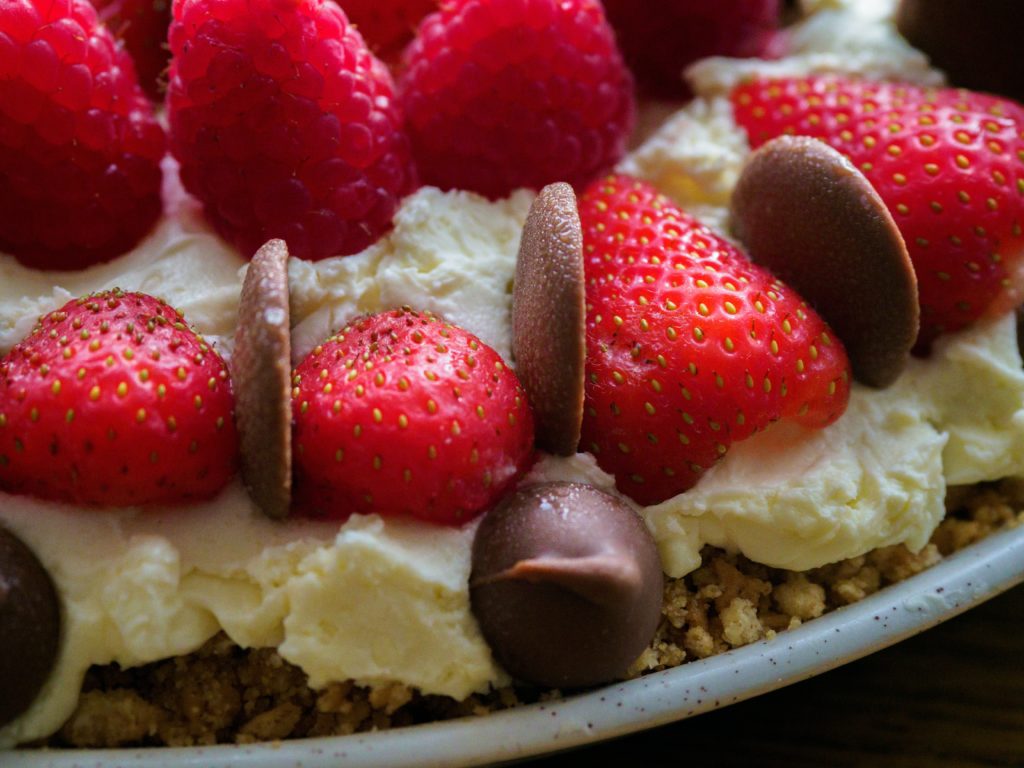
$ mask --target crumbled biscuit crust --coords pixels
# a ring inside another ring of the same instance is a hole
[[[447,697],[423,695],[401,684],[369,689],[344,681],[317,691],[310,688],[302,671],[282,659],[274,649],[242,649],[220,634],[194,654],[127,670],[112,665],[90,669],[77,710],[47,745],[55,747],[107,747],[143,745],[181,746],[237,743],[348,734],[486,713],[560,696],[559,692],[506,687],[459,701]],[[1024,480],[1006,480],[999,483],[951,489],[947,499],[948,515],[925,548],[914,554],[901,545],[878,549],[865,555],[802,573],[770,568],[710,547],[703,552],[703,566],[688,576],[666,582],[662,620],[654,640],[630,670],[631,677],[675,666],[766,638],[871,595],[886,586],[908,578],[1000,528],[1024,523]]]

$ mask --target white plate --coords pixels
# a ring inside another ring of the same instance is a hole
[[[246,746],[109,750],[29,751],[0,753],[0,763],[7,768],[159,768],[284,768],[291,765],[306,768],[367,767],[438,766],[454,768],[535,756],[645,729],[721,707],[797,682],[859,658],[925,630],[1024,581],[1024,526],[998,533],[951,556],[929,570],[863,600],[775,637],[714,657],[560,701],[523,707],[487,716],[358,735]]]

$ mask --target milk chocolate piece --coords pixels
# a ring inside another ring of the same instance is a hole
[[[869,386],[884,387],[892,383],[904,368],[920,327],[917,281],[904,241],[888,209],[867,179],[842,154],[815,138],[783,136],[766,143],[748,159],[732,198],[732,226],[754,261],[760,263],[798,291],[832,327],[846,346],[855,378]]]
[[[289,295],[287,267],[288,251],[284,240],[271,240],[258,250],[250,263],[242,289],[232,366],[232,376],[236,400],[236,420],[240,437],[241,467],[242,477],[256,505],[271,518],[284,519],[289,513],[292,480],[291,459],[290,361],[291,357]]]
[[[60,607],[55,589],[48,573],[28,547],[10,531],[0,525],[0,726],[9,722],[26,710],[35,698],[54,666],[60,635]]]
[[[473,544],[470,590],[472,609],[498,663],[515,678],[544,687],[575,688],[601,684],[621,677],[649,644],[660,621],[664,578],[655,542],[641,518],[624,502],[591,486],[574,483],[549,483],[518,490],[485,516],[478,530]]]
[[[512,342],[517,374],[527,393],[535,416],[537,446],[551,454],[573,455],[579,442],[583,411],[585,344],[585,288],[583,272],[582,233],[575,194],[569,184],[557,183],[545,187],[534,202],[523,230],[515,275],[512,314],[513,337]]]
[[[1021,64],[1020,53],[1022,32],[1020,0],[901,0],[896,17],[897,28],[910,44],[927,54],[933,65],[945,71],[952,85],[1003,94],[1024,101],[1024,68]]]

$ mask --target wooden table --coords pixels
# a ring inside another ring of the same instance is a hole
[[[689,768],[729,766],[783,768],[977,768],[995,766],[1024,767],[1024,584],[948,622],[900,644],[823,675],[731,707],[640,734],[529,763],[538,767],[602,765]]]

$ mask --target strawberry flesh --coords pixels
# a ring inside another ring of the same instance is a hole
[[[808,427],[823,427],[835,421],[846,409],[851,374],[844,348],[822,319],[795,294],[764,269],[750,262],[739,250],[688,215],[645,183],[618,175],[594,183],[580,201],[587,286],[587,362],[586,399],[581,447],[594,453],[601,467],[615,475],[619,489],[644,505],[660,502],[689,488],[728,451],[729,446],[780,419],[790,419]]]
[[[315,349],[294,371],[293,406],[297,510],[310,516],[343,519],[354,513],[377,513],[387,516],[410,515],[436,523],[462,524],[493,505],[518,478],[531,460],[534,435],[533,419],[521,384],[497,353],[467,332],[427,314],[398,310],[360,319]]]
[[[7,492],[82,505],[113,506],[190,502],[214,496],[234,474],[237,458],[232,389],[225,363],[207,343],[186,326],[179,312],[151,296],[114,290],[78,299],[43,317],[31,334],[0,361],[0,488]]]
[[[1022,106],[991,96],[950,89],[928,90],[904,84],[881,84],[824,77],[800,79],[757,80],[737,86],[731,96],[737,122],[746,130],[753,148],[782,133],[817,137],[846,155],[867,177],[888,207],[905,240],[918,279],[922,324],[915,351],[926,352],[938,335],[963,329],[982,318],[1002,314],[1019,304],[1024,293],[1024,113]]]

